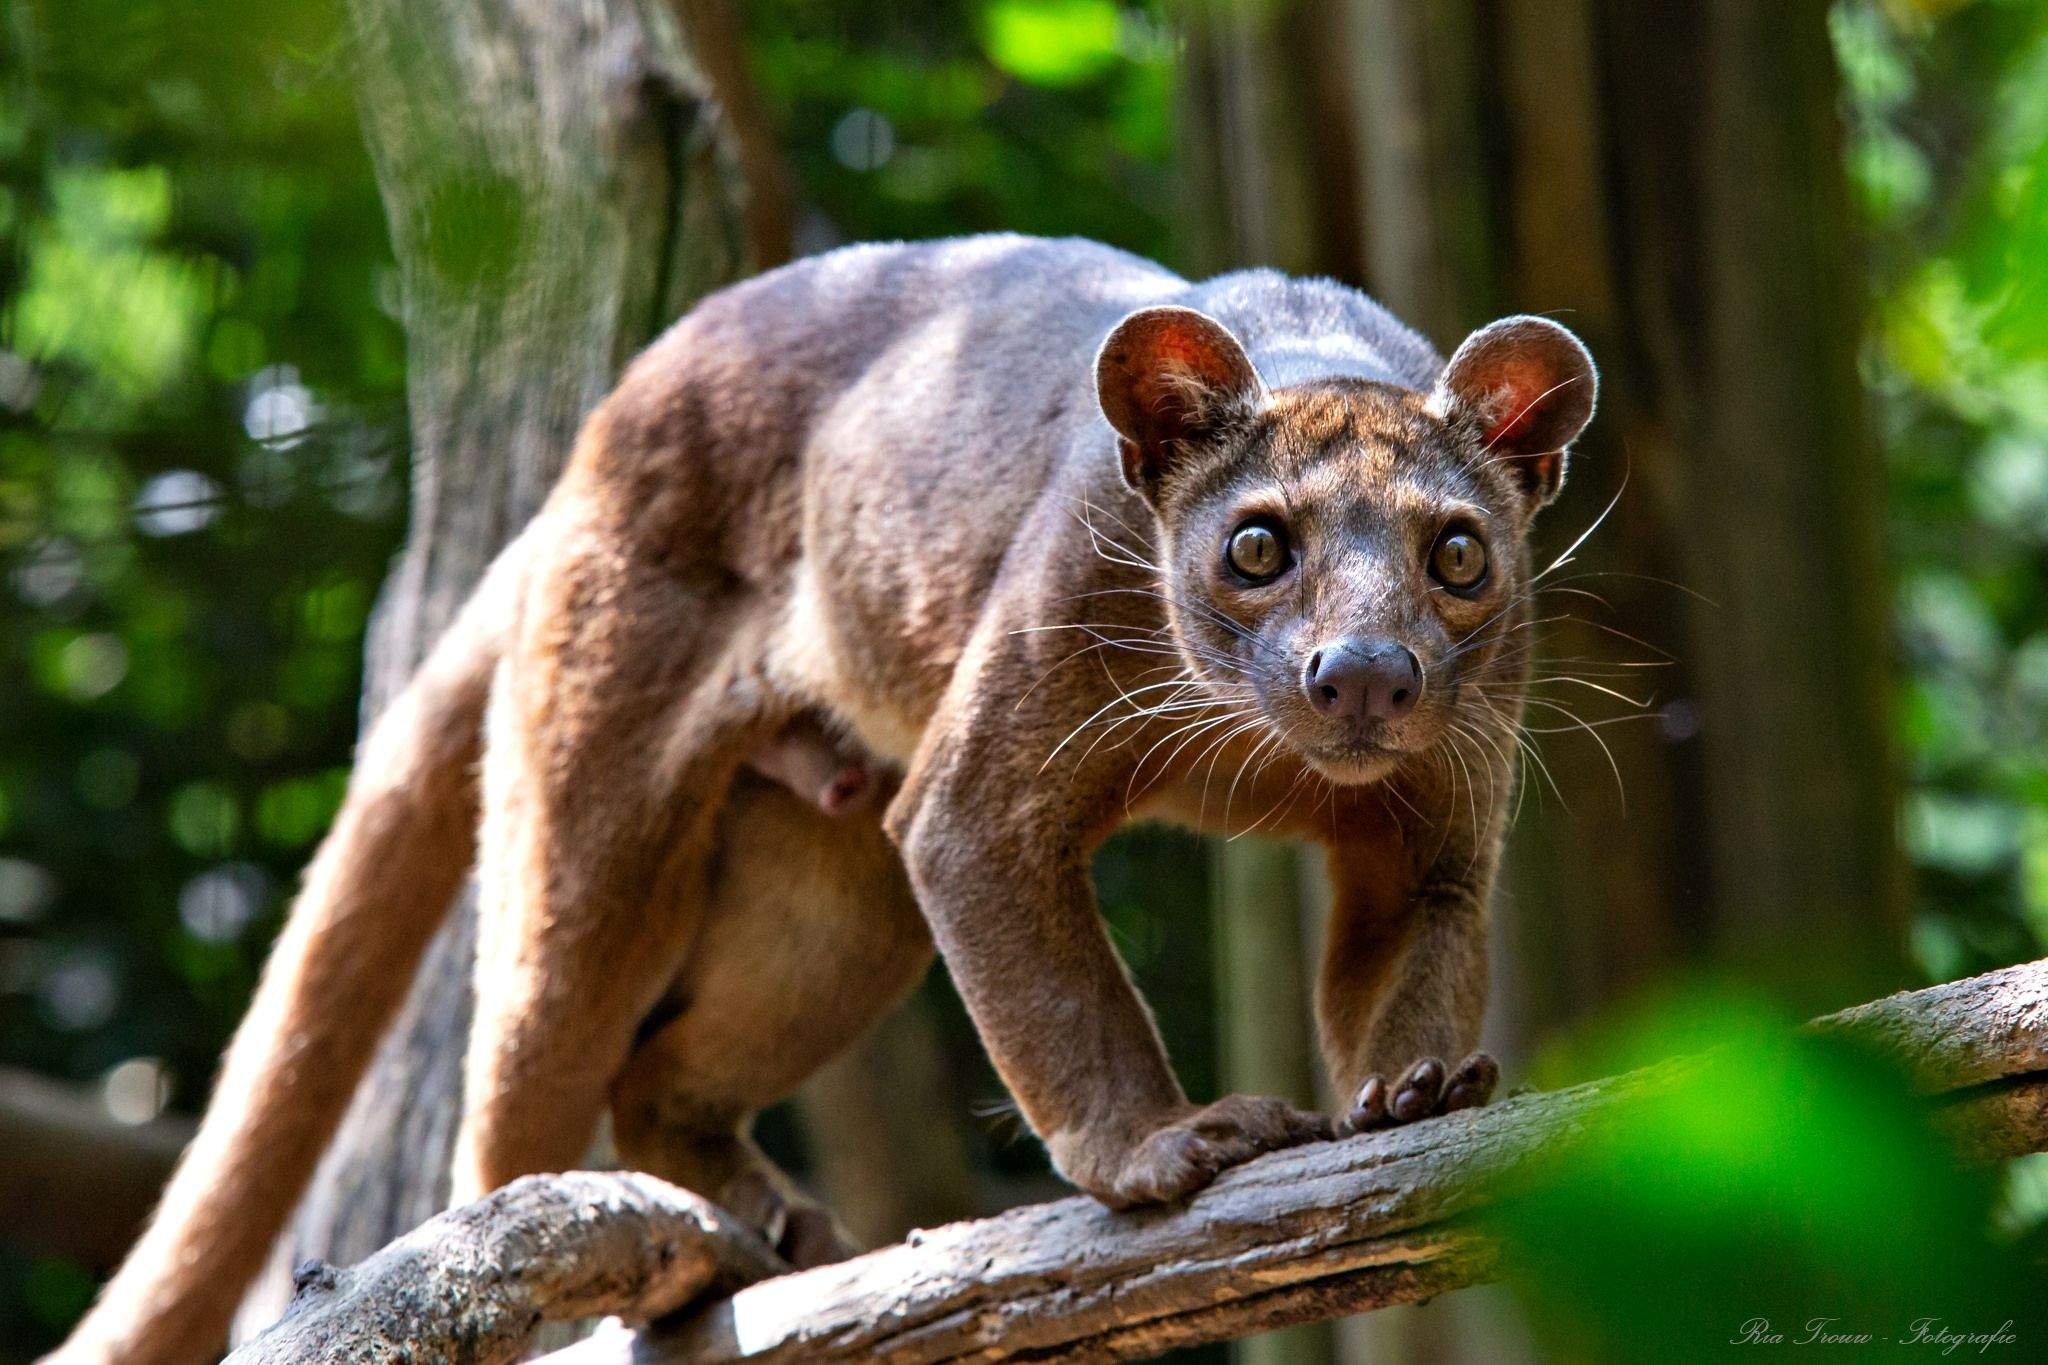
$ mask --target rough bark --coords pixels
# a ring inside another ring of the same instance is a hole
[[[642,1321],[675,1311],[710,1290],[729,1290],[787,1269],[757,1235],[712,1204],[644,1174],[576,1174],[521,1179],[474,1203],[438,1216],[355,1267],[338,1270],[316,1261],[298,1267],[293,1301],[282,1320],[228,1357],[239,1365],[351,1365],[363,1361],[451,1362],[490,1365],[517,1359],[538,1324],[608,1314]]]
[[[745,1360],[922,1362],[1043,1358],[1120,1359],[1423,1299],[1493,1277],[1498,1250],[1468,1215],[1484,1206],[1500,1178],[1528,1156],[1586,1129],[1618,1102],[1650,1092],[1687,1064],[1684,1059],[1563,1091],[1523,1096],[1419,1126],[1281,1152],[1230,1172],[1184,1208],[1121,1215],[1078,1197],[914,1235],[909,1241],[843,1264],[759,1282],[659,1331],[604,1334],[546,1358],[556,1365],[648,1365]],[[496,1197],[524,1213],[513,1239],[496,1239],[490,1202],[445,1217],[370,1262],[294,1315],[329,1325],[370,1323],[373,1343],[402,1338],[417,1359],[454,1358],[448,1340],[474,1341],[478,1322],[532,1321],[556,1311],[547,1297],[558,1284],[589,1312],[588,1285],[626,1285],[618,1300],[644,1314],[657,1301],[632,1289],[671,1255],[695,1267],[661,1292],[684,1296],[704,1286],[706,1259],[726,1242],[700,1204],[639,1177],[576,1176],[535,1180]],[[1893,1053],[1980,1157],[1990,1158],[2048,1147],[2048,960],[1885,1000],[1814,1022],[1812,1030],[1865,1040]],[[642,1201],[685,1210],[661,1226],[662,1248],[652,1255],[602,1228],[606,1182],[626,1182]],[[404,1313],[386,1311],[393,1294],[407,1295]],[[349,1338],[334,1336],[324,1349],[347,1351]],[[550,1216],[575,1234],[556,1239]]]
[[[126,1251],[154,1205],[176,1157],[191,1136],[191,1124],[165,1117],[134,1126],[115,1121],[96,1098],[80,1088],[8,1067],[0,1071],[0,1221],[9,1242],[21,1248],[68,1257],[94,1267],[112,1268]]]
[[[409,541],[381,600],[366,667],[365,708],[372,713],[398,690],[500,548],[534,512],[560,469],[582,415],[606,392],[624,361],[697,296],[738,274],[744,254],[732,173],[712,110],[678,40],[673,14],[653,0],[354,0],[364,129],[385,201],[402,288],[414,461]],[[242,1325],[273,1320],[299,1259],[352,1262],[444,1207],[469,1013],[470,905],[462,904],[430,951],[414,989],[268,1271],[246,1302]]]
[[[2036,1073],[2048,1073],[2048,958],[1927,989],[1899,993],[1814,1020],[1807,1028],[1820,1034],[1856,1038],[1885,1052],[1903,1066],[1921,1093],[1941,1093]]]

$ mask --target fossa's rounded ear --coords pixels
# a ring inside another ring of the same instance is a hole
[[[1563,484],[1567,448],[1591,419],[1597,395],[1597,373],[1588,350],[1570,331],[1546,319],[1523,315],[1496,321],[1472,333],[1458,348],[1439,380],[1429,405],[1441,417],[1463,417],[1475,423],[1481,433],[1483,457],[1511,464],[1537,506],[1552,500]]]
[[[1192,308],[1162,305],[1134,312],[1117,325],[1103,344],[1096,363],[1098,401],[1106,418],[1118,434],[1124,479],[1133,489],[1149,495],[1184,446],[1234,419],[1254,412],[1264,395],[1264,385],[1241,344],[1220,322]]]

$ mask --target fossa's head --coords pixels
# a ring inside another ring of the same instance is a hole
[[[1157,514],[1159,562],[1174,638],[1190,673],[1213,684],[1247,690],[1286,743],[1326,777],[1345,784],[1375,781],[1436,745],[1506,685],[1531,575],[1527,537],[1534,516],[1562,487],[1568,446],[1592,416],[1597,376],[1585,347],[1566,329],[1534,316],[1498,321],[1468,337],[1429,392],[1355,379],[1328,379],[1269,389],[1238,341],[1220,323],[1193,309],[1161,307],[1132,314],[1106,340],[1096,366],[1100,402],[1118,437],[1123,476]]]

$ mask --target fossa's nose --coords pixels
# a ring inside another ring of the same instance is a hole
[[[1316,651],[1309,659],[1303,674],[1304,692],[1317,711],[1328,716],[1356,721],[1370,720],[1395,721],[1411,712],[1420,696],[1423,681],[1420,663],[1410,649],[1391,641],[1344,639]]]

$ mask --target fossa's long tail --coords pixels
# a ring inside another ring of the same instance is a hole
[[[472,863],[478,814],[475,776],[490,681],[510,622],[520,571],[517,545],[500,559],[404,691],[374,724],[362,745],[343,806],[306,874],[304,887],[269,959],[250,1009],[235,1034],[201,1128],[183,1156],[148,1228],[70,1339],[49,1358],[50,1365],[192,1365],[217,1356],[240,1296],[262,1264],[343,1115],[368,1061],[413,980],[419,960]]]

